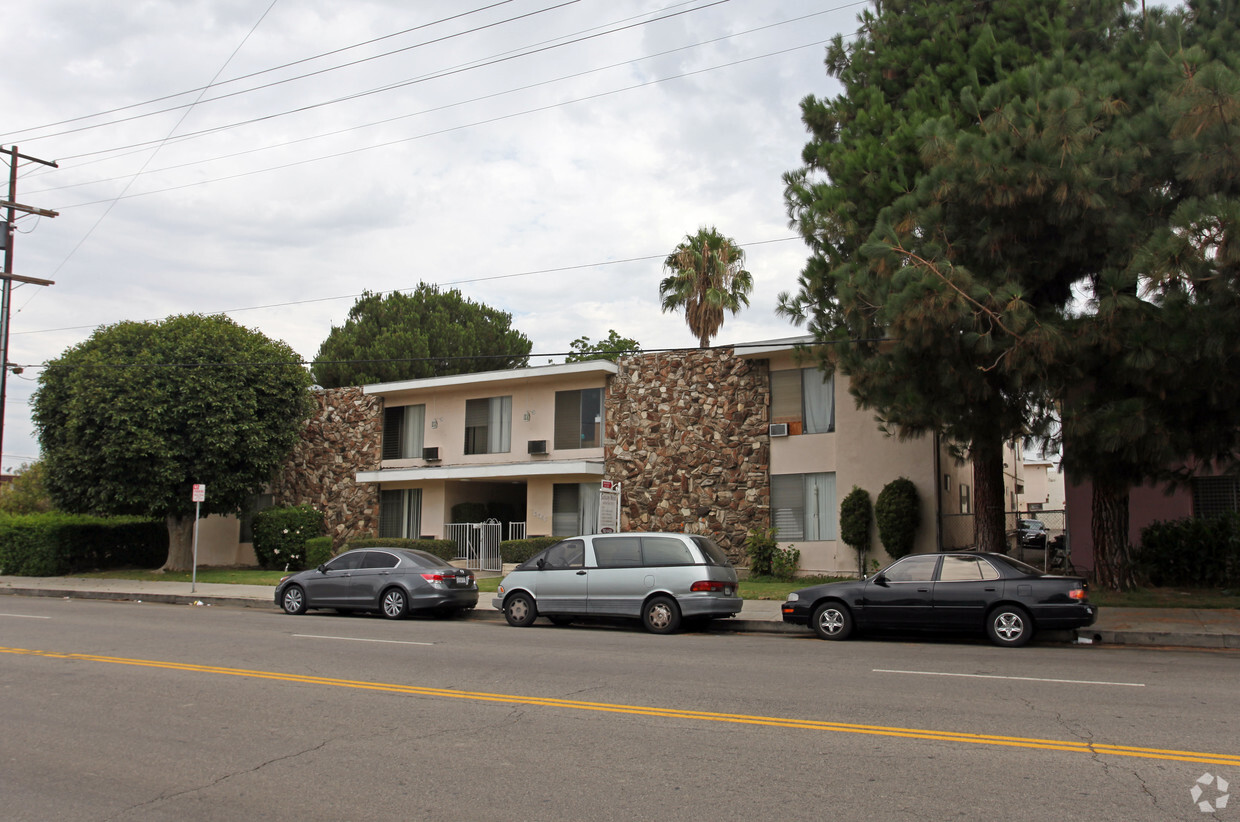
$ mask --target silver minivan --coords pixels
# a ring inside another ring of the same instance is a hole
[[[502,580],[492,606],[502,610],[509,625],[524,627],[543,615],[556,624],[567,624],[575,616],[640,618],[648,631],[655,633],[673,633],[684,620],[732,617],[743,607],[737,589],[737,574],[724,552],[707,536],[673,533],[615,533],[574,537],[560,541],[518,566]]]

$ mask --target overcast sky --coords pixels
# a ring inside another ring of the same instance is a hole
[[[7,7],[0,42],[9,69],[0,83],[0,146],[59,163],[59,169],[21,164],[17,202],[59,211],[59,217],[21,217],[15,242],[14,273],[53,280],[53,286],[21,285],[13,293],[9,361],[26,367],[8,380],[2,466],[7,472],[39,454],[27,406],[42,364],[107,324],[190,312],[221,313],[287,343],[308,361],[364,290],[385,292],[431,282],[512,314],[513,325],[533,341],[532,365],[560,359],[576,337],[605,338],[611,328],[649,348],[695,347],[681,314],[661,314],[658,296],[662,260],[685,234],[712,224],[743,246],[755,285],[750,308],[727,318],[716,343],[746,342],[801,333],[773,312],[779,292],[793,289],[807,252],[787,224],[780,174],[797,166],[807,137],[797,104],[805,96],[839,93],[822,66],[826,42],[836,33],[850,34],[865,3],[836,0],[464,0],[412,3],[407,0],[147,0],[141,3],[40,0]]]

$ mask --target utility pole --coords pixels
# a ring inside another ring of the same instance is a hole
[[[17,172],[19,159],[58,168],[57,163],[18,153],[17,145],[0,151],[9,154],[10,173],[7,201],[0,201],[0,207],[6,208],[7,214],[0,237],[4,251],[4,266],[0,276],[0,462],[3,458],[3,439],[7,390],[7,376],[9,369],[9,336],[12,282],[16,281],[45,286],[53,284],[51,280],[19,276],[13,273],[13,253],[16,212],[51,217],[57,217],[59,212],[18,204],[17,199]]]

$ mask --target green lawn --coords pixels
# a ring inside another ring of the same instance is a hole
[[[1093,587],[1090,592],[1090,600],[1104,607],[1197,608],[1240,608],[1240,590],[1158,588],[1139,589],[1123,593],[1116,593]],[[813,585],[837,580],[829,577],[808,577],[789,582],[766,577],[756,577],[740,581],[740,594],[744,599],[783,601],[790,592]],[[197,581],[204,583],[267,585],[274,586],[286,573],[282,571],[207,568],[198,570]],[[84,578],[131,579],[154,581],[190,581],[190,572],[163,572],[148,570],[114,570],[73,575]],[[495,593],[500,577],[485,577],[478,580],[479,592]]]

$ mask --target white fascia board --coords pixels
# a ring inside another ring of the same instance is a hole
[[[465,374],[367,385],[363,386],[363,392],[368,395],[375,394],[380,395],[402,392],[521,380],[537,379],[596,374],[604,377],[617,374],[619,369],[616,363],[606,360],[591,360],[583,362]]]
[[[734,344],[735,355],[740,358],[765,358],[774,353],[789,351],[799,346],[811,346],[816,342],[812,335],[801,336],[743,344]]]
[[[357,472],[355,479],[359,483],[405,482],[435,480],[487,480],[496,479],[509,480],[545,476],[568,475],[586,475],[602,477],[604,473],[603,460],[572,460],[531,463],[513,463],[405,468]]]

